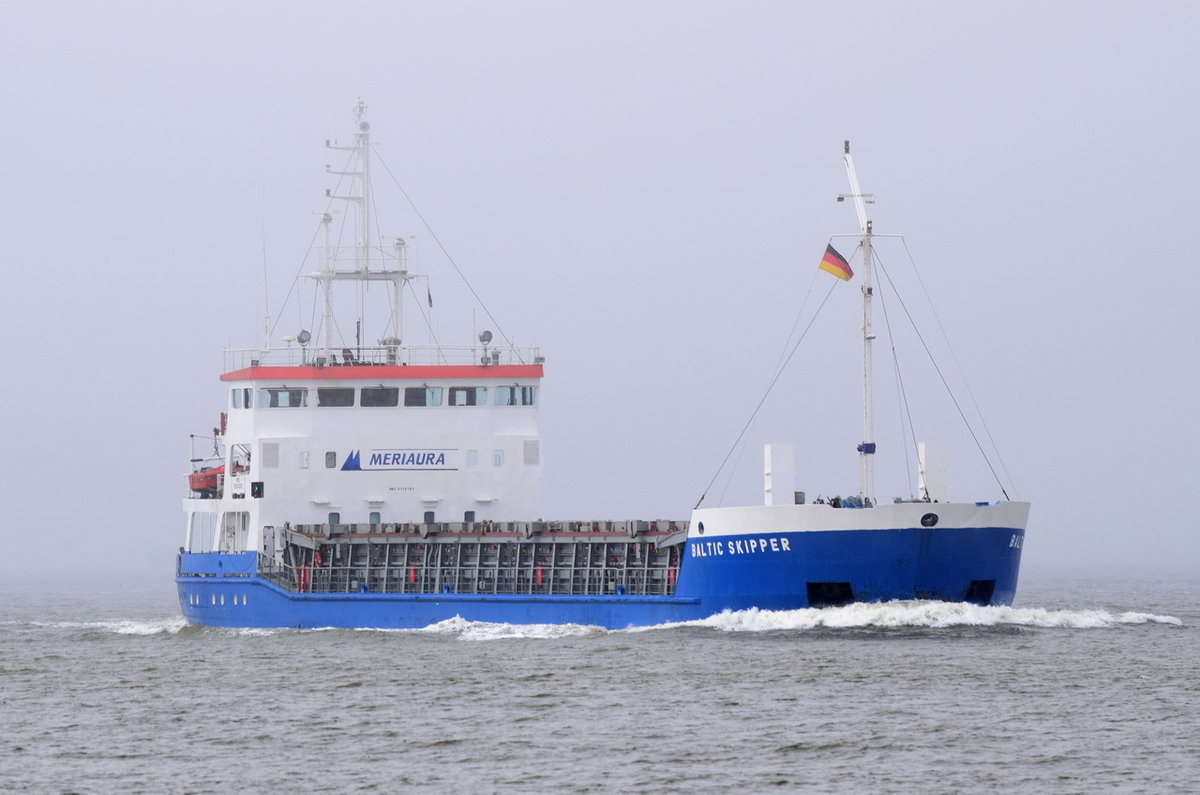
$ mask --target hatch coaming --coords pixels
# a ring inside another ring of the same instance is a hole
[[[366,535],[333,532],[333,528],[307,528],[307,533],[292,529],[276,535],[281,545],[258,558],[258,575],[292,593],[455,594],[589,596],[673,596],[684,554],[681,541],[687,523],[661,520],[656,522],[532,522],[456,524],[381,527]]]

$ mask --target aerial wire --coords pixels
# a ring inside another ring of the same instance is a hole
[[[1002,481],[986,452],[975,431],[937,362],[902,298],[900,296],[887,270],[880,268],[887,280],[924,349],[932,365],[937,373],[953,404],[958,412],[982,457],[990,470],[1005,499],[1010,499]]]
[[[513,350],[520,360],[520,352],[516,350],[508,336],[456,262],[419,210],[414,202],[380,154],[377,149],[372,143],[371,147],[378,160],[419,219],[423,225],[467,287],[471,294],[490,320],[498,333]]]
[[[788,335],[781,349],[775,365],[776,373],[783,368],[788,351],[800,322],[804,316],[805,310],[812,295],[820,270],[814,270],[807,288]],[[749,440],[747,436],[743,441],[733,465],[729,470],[719,499],[722,503],[732,483],[734,475],[739,466]]]
[[[911,410],[903,380],[902,371],[899,361],[895,335],[890,324],[890,316],[885,298],[886,291],[880,290],[878,295],[884,318],[888,336],[896,380],[896,386],[899,399],[898,408],[900,415],[900,433],[903,438],[907,420],[907,427],[912,445],[914,455],[919,455],[919,447],[916,439],[915,428],[911,415]],[[903,457],[905,465],[905,476],[910,498],[913,496],[912,485],[911,461],[909,455]],[[881,260],[876,257],[875,263],[880,271],[884,271],[885,278],[888,278]]]
[[[920,285],[953,360],[970,398],[974,409],[979,418],[992,449],[995,453],[1006,478],[1014,488],[1014,493],[1018,491],[1016,484],[1008,470],[999,448],[992,435],[985,416],[981,410],[948,335],[943,326],[938,313],[919,271],[916,266],[914,257],[908,247],[907,240],[901,235],[901,241],[904,246],[911,265]]]
[[[800,345],[808,334],[837,284],[831,284],[830,288],[815,311],[813,316],[791,349],[783,363],[777,370],[751,414],[734,441],[724,458],[693,508],[693,511],[702,504],[709,490],[750,428],[762,407]]]

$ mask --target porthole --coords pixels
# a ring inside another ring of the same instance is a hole
[[[697,529],[699,534],[703,535],[705,531],[704,524],[702,521],[698,523]]]
[[[938,522],[939,518],[937,514],[931,513],[927,513],[922,516],[920,522],[923,527],[930,528],[935,526]]]

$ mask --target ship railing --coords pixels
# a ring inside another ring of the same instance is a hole
[[[259,555],[259,575],[288,591],[297,593],[460,594],[466,595],[673,596],[682,558],[682,546],[657,547],[653,538],[588,540],[514,539],[453,540],[441,539],[334,539],[313,544],[312,548],[298,544],[287,545],[280,556]]]
[[[473,365],[489,366],[542,364],[544,360],[535,346],[386,346],[364,347],[360,346],[325,349],[314,346],[289,345],[285,347],[226,349],[224,353],[223,372],[229,372],[259,366],[303,366],[334,367],[368,365],[402,366]]]
[[[590,535],[639,537],[644,536],[657,536],[663,541],[668,535],[673,539],[679,534],[686,532],[690,523],[686,520],[660,520],[596,521],[526,521],[424,522],[317,524],[288,524],[285,529],[312,538],[330,539],[345,536],[387,536],[394,535],[427,537],[432,536],[487,536],[498,535],[517,536],[529,539],[545,537]]]

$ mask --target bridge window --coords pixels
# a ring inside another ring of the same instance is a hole
[[[270,387],[259,389],[259,408],[279,408],[302,407],[307,406],[307,388]]]
[[[487,395],[487,387],[451,387],[449,391],[451,396],[449,401],[451,406],[467,406],[486,405]]]
[[[327,451],[325,454],[325,467],[331,469],[336,468],[337,462],[337,455],[336,451]]]
[[[253,390],[249,388],[234,388],[231,393],[231,404],[233,409],[253,408]]]
[[[351,387],[328,387],[317,389],[318,407],[346,407],[354,405],[354,389]]]
[[[364,407],[394,407],[399,405],[399,387],[365,387],[361,389],[361,398],[360,405]]]
[[[535,387],[531,385],[496,386],[495,405],[500,406],[530,406],[534,404],[535,392]]]
[[[503,466],[504,462],[504,450],[493,450],[493,460],[494,466],[498,467]]]
[[[442,403],[442,387],[406,387],[404,395],[404,404],[406,407],[411,406],[440,406]]]

